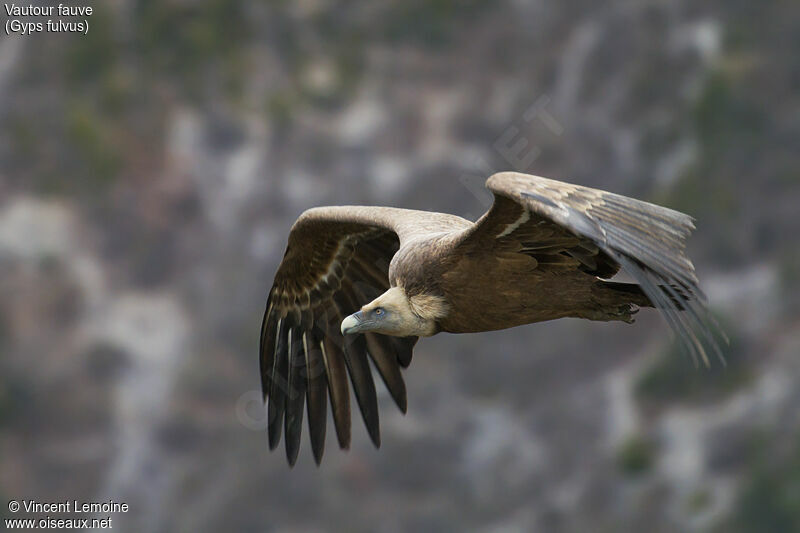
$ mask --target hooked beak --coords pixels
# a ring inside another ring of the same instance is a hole
[[[363,312],[359,311],[346,317],[341,324],[341,333],[344,335],[353,333],[357,333],[363,329],[364,329],[367,324],[364,320]]]

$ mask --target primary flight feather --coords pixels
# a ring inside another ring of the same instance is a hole
[[[722,357],[692,264],[685,253],[685,241],[694,228],[691,217],[680,212],[616,194],[521,173],[505,172],[490,176],[485,185],[495,195],[492,208],[474,223],[454,215],[385,207],[343,206],[313,208],[303,213],[291,228],[286,251],[269,294],[261,330],[260,363],[263,396],[267,405],[269,446],[274,450],[284,431],[287,457],[292,466],[297,459],[305,410],[312,451],[318,465],[322,459],[329,403],[340,448],[350,446],[350,385],[373,444],[380,445],[377,397],[369,359],[401,411],[406,412],[406,388],[400,371],[409,365],[416,339],[443,331],[454,333],[489,331],[564,317],[631,322],[639,306],[658,307],[693,357],[708,363],[709,350]],[[623,267],[639,284],[607,281]]]

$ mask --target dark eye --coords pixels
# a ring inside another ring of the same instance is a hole
[[[374,314],[378,316],[382,316],[385,312],[383,308],[379,307],[378,307],[374,310]]]

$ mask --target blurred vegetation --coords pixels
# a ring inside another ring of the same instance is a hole
[[[18,411],[21,406],[20,403],[24,398],[18,389],[19,383],[15,378],[14,374],[10,369],[6,360],[0,358],[0,430],[7,426],[12,425]],[[0,352],[5,356],[11,348],[11,341],[9,338],[9,327],[6,317],[0,311]]]
[[[492,3],[487,0],[468,0],[464,1],[448,0],[411,0],[392,2],[391,6],[383,20],[385,25],[381,32],[389,42],[411,42],[428,46],[441,46],[449,43],[455,29],[459,26],[459,22],[463,22],[463,18],[477,15]]]
[[[10,400],[8,388],[8,384],[4,380],[0,379],[0,427],[5,426],[7,420],[10,415]]]
[[[711,366],[698,368],[689,361],[683,347],[676,339],[655,362],[640,375],[635,384],[635,394],[638,400],[647,406],[656,407],[669,403],[686,403],[693,404],[718,400],[738,390],[752,379],[753,375],[752,361],[748,357],[749,351],[743,338],[735,333],[736,329],[731,326],[726,326],[727,321],[720,321],[721,328],[729,335],[730,345],[721,344],[721,349],[726,361],[725,367],[710,354]]]
[[[717,70],[709,75],[693,109],[693,128],[699,144],[698,158],[688,169],[669,194],[668,203],[675,208],[693,214],[706,213],[711,209],[717,217],[726,220],[733,220],[740,210],[735,189],[729,175],[725,173],[728,162],[741,157],[735,152],[745,146],[752,147],[755,143],[760,145],[766,119],[763,112],[753,100],[749,98],[737,78],[721,70]]]
[[[702,149],[702,164],[709,166],[720,163],[728,151],[736,149],[742,145],[756,146],[763,142],[763,135],[766,119],[765,113],[743,88],[742,81],[734,73],[718,70],[711,73],[694,107],[694,124]]]
[[[278,90],[268,94],[266,107],[268,119],[277,129],[282,130],[290,126],[295,110],[299,103],[299,99],[296,94],[290,91],[282,91]]]
[[[794,446],[790,447],[787,453],[780,453],[781,443],[767,439],[755,446],[750,461],[749,470],[728,521],[718,530],[742,533],[792,533],[800,531],[800,439],[795,439]]]
[[[764,49],[770,39],[779,39],[780,30],[773,36],[759,35],[766,28],[750,21],[763,15],[741,4],[732,10],[742,16],[725,26],[720,57],[716,59],[692,105],[688,124],[697,143],[696,156],[671,188],[658,201],[697,217],[703,216],[705,230],[715,236],[703,252],[729,265],[745,264],[751,259],[753,251],[763,252],[776,246],[774,232],[764,228],[775,226],[781,214],[760,208],[758,199],[768,190],[787,190],[793,177],[800,173],[800,166],[788,139],[797,134],[778,126],[782,119],[773,112],[775,105],[767,105],[764,99],[784,97],[779,88],[783,83],[775,79],[765,85],[767,73],[774,50]],[[777,8],[771,2],[768,9]]]
[[[267,94],[267,115],[281,128],[288,127],[294,114],[306,107],[329,109],[338,108],[353,96],[363,77],[366,63],[366,52],[372,43],[405,44],[433,48],[449,43],[465,18],[476,15],[491,3],[485,0],[470,0],[466,2],[457,2],[450,0],[413,0],[408,2],[396,1],[372,6],[381,16],[363,17],[359,5],[338,2],[321,8],[310,17],[312,32],[303,31],[294,20],[282,13],[274,13],[281,23],[275,25],[275,43],[288,68],[289,82]]]
[[[136,3],[133,8],[134,48],[141,56],[146,67],[144,74],[155,75],[169,74],[170,78],[177,79],[180,88],[186,97],[195,100],[201,95],[199,91],[209,79],[205,74],[212,74],[223,79],[223,86],[234,87],[241,83],[240,77],[244,75],[243,60],[244,47],[251,35],[251,27],[246,12],[248,3],[240,0],[213,0],[205,2],[160,2],[153,0],[144,0]]]
[[[120,168],[121,160],[121,155],[113,143],[113,137],[105,124],[103,119],[87,106],[76,104],[68,110],[66,131],[67,137],[84,169],[84,185],[88,185],[92,189],[106,186],[115,179]]]
[[[712,502],[712,495],[707,489],[698,489],[691,494],[687,501],[687,507],[690,513],[699,513],[706,510]]]
[[[640,435],[636,435],[630,437],[623,443],[618,452],[617,463],[621,471],[627,475],[639,475],[651,469],[655,461],[656,451],[654,443],[647,437]]]
[[[71,83],[95,83],[100,80],[111,71],[119,58],[119,43],[114,40],[114,21],[108,9],[101,4],[95,7],[92,15],[91,30],[81,38],[68,40],[65,52],[65,59],[61,63],[65,75]]]
[[[778,271],[780,291],[785,296],[782,300],[785,313],[792,314],[800,312],[800,277],[800,249],[786,250],[779,259],[778,264]]]
[[[6,367],[0,369],[0,427],[11,426],[21,430],[37,423],[34,414],[37,410],[39,404],[34,393],[35,388],[30,377],[22,374]]]

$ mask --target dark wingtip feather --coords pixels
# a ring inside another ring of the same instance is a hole
[[[380,448],[380,433],[379,416],[377,404],[377,395],[374,383],[367,359],[365,338],[361,335],[349,336],[345,341],[345,358],[358,405],[369,436],[376,447]]]
[[[306,391],[306,360],[303,345],[301,329],[295,327],[290,330],[289,345],[288,390],[286,395],[285,422],[285,445],[287,458],[290,465],[294,465],[298,456],[302,433],[303,414]]]
[[[266,401],[269,391],[272,367],[274,360],[276,333],[275,329],[277,320],[277,315],[272,310],[271,302],[268,300],[267,306],[262,321],[259,348],[259,362],[262,393],[262,401]]]
[[[323,457],[327,422],[326,418],[327,412],[327,385],[323,357],[318,343],[313,338],[309,339],[309,335],[304,335],[303,339],[306,358],[307,388],[307,408],[309,435],[312,451],[315,461],[319,465]]]
[[[270,450],[275,450],[280,440],[283,422],[285,406],[285,390],[288,385],[287,377],[288,367],[288,317],[279,320],[276,326],[277,330],[277,335],[273,368],[270,377],[270,383],[268,403],[268,438]]]
[[[403,397],[402,402],[397,404],[399,409],[403,415],[407,415],[407,401],[406,397]]]
[[[394,401],[400,410],[405,414],[407,410],[407,394],[405,384],[399,368],[398,357],[394,349],[392,344],[387,336],[374,333],[366,333],[365,336],[368,352],[382,379]]]
[[[328,379],[328,387],[332,413],[338,442],[341,449],[349,449],[351,432],[351,421],[349,388],[347,378],[347,371],[345,367],[344,354],[340,346],[331,337],[326,337],[322,344]]]

